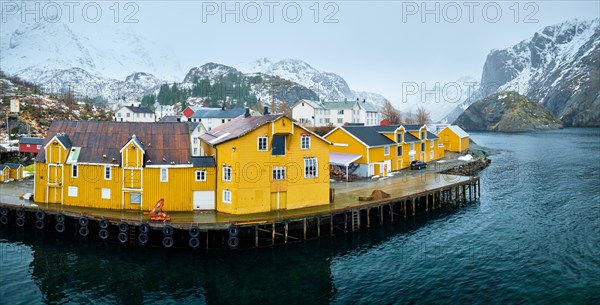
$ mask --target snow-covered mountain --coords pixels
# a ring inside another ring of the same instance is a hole
[[[0,67],[4,72],[38,84],[48,91],[62,91],[70,89],[77,94],[91,97],[102,96],[110,100],[120,98],[133,99],[151,90],[159,84],[165,82],[154,76],[159,74],[160,78],[174,80],[183,74],[175,55],[169,48],[136,34],[130,29],[121,25],[108,24],[96,27],[92,30],[76,23],[69,23],[67,18],[57,18],[58,22],[22,22],[19,14],[13,16],[9,15],[7,21],[2,23],[0,34]]]
[[[266,58],[261,58],[249,64],[243,64],[241,69],[247,72],[257,72],[276,76],[293,81],[317,93],[320,99],[328,100],[361,99],[366,99],[373,102],[378,105],[382,105],[385,98],[380,94],[375,93],[351,90],[344,78],[334,73],[326,72],[317,69],[302,60],[294,59],[290,59],[274,60]]]
[[[304,86],[293,81],[276,76],[262,73],[244,73],[232,67],[221,64],[211,62],[198,67],[191,68],[185,77],[183,82],[179,84],[179,87],[186,88],[192,88],[194,79],[202,80],[207,79],[213,82],[216,78],[224,77],[230,74],[234,75],[240,84],[249,84],[252,92],[256,97],[265,103],[269,103],[274,100],[278,102],[286,102],[292,105],[301,99],[318,100],[318,95],[312,90]],[[235,91],[231,93],[235,96]]]
[[[541,104],[549,110],[567,126],[600,126],[600,19],[585,21],[574,20],[547,27],[512,47],[499,50],[492,50],[488,56],[483,68],[480,89],[450,114],[448,118],[451,122],[472,102],[500,91],[516,91]]]

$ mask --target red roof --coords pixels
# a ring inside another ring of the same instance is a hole
[[[183,115],[187,117],[188,118],[189,118],[196,112],[189,106],[183,111]]]
[[[387,126],[391,125],[391,122],[389,120],[385,119],[380,122],[380,126]]]

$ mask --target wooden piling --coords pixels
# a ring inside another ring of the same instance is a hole
[[[256,225],[255,228],[255,247],[258,248],[259,246],[259,237],[258,233],[259,235],[258,225]]]
[[[284,243],[287,244],[288,242],[288,223],[287,221],[285,222]]]
[[[305,217],[303,220],[303,233],[304,231],[303,236],[304,240],[308,239],[307,238],[307,221]]]
[[[320,238],[320,216],[318,216],[317,219],[317,237]]]
[[[275,245],[275,222],[273,222],[272,225],[272,245]]]

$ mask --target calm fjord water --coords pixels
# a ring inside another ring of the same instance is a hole
[[[565,129],[551,132],[514,134],[472,133],[473,140],[496,151],[491,166],[482,172],[482,196],[479,202],[457,210],[375,228],[356,236],[344,236],[280,248],[204,254],[131,251],[114,246],[106,247],[96,243],[78,244],[58,239],[53,235],[38,236],[32,232],[0,229],[0,304],[73,303],[180,303],[184,302],[218,304],[326,304],[478,303],[491,304],[522,303],[600,303],[600,129]]]

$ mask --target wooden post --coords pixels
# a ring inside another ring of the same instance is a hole
[[[317,234],[320,239],[320,216],[318,216],[317,219]]]
[[[406,208],[407,210],[407,205],[406,200],[403,201],[404,209],[404,218],[408,217],[407,216],[407,213]]]
[[[380,224],[382,225],[384,221],[384,206],[379,206],[380,212]]]
[[[258,248],[259,246],[259,238],[258,233],[259,235],[258,225],[256,225],[255,228],[255,247]]]
[[[466,201],[466,186],[464,183],[462,186],[462,193],[463,201]]]
[[[275,243],[275,222],[273,222],[272,225],[272,245],[276,244]]]
[[[371,208],[369,208],[371,207],[367,208],[367,228],[371,227],[370,226],[370,212]]]
[[[429,193],[426,193],[425,209],[426,212],[428,212],[429,200],[428,201],[429,195]]]
[[[416,202],[415,198],[411,198],[412,206],[412,215],[415,216],[416,210]]]
[[[347,212],[344,212],[344,231],[345,233],[349,232],[347,230],[347,225],[348,221]]]
[[[307,223],[306,218],[303,219],[303,223],[304,235],[303,233],[304,240],[306,240],[307,234]]]
[[[334,229],[333,218],[333,214],[330,214],[330,236],[333,236]]]
[[[478,197],[482,196],[481,195],[480,190],[480,178],[478,178],[477,181],[477,187],[478,185],[477,189]]]
[[[390,209],[390,219],[393,224],[394,221],[394,213],[393,209],[394,205],[393,203],[390,203],[389,207]]]
[[[284,234],[285,232],[284,241],[286,245],[288,241],[288,223],[286,220],[285,225],[285,230]]]

